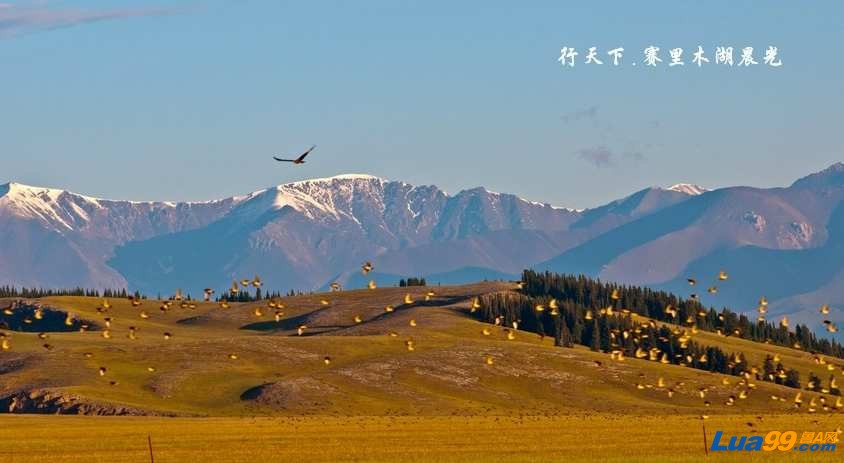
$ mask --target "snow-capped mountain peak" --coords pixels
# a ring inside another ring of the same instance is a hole
[[[63,190],[31,186],[13,182],[0,187],[0,207],[7,208],[21,216],[40,220],[45,223],[72,230],[77,224],[90,221],[90,213],[93,209],[102,208],[97,199],[81,195],[70,194]]]
[[[679,183],[666,188],[666,190],[679,192],[694,196],[702,194],[710,190],[706,188],[699,185],[693,184],[683,183]]]

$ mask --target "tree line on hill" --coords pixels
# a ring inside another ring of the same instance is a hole
[[[596,352],[620,352],[626,357],[637,357],[719,373],[740,376],[749,370],[745,355],[739,352],[729,353],[715,346],[704,346],[694,341],[685,339],[665,325],[635,323],[631,315],[618,312],[610,316],[570,301],[558,302],[557,316],[546,308],[550,298],[536,298],[519,294],[497,293],[483,296],[479,299],[481,307],[475,314],[483,321],[509,327],[516,322],[519,329],[554,338],[555,346],[572,347],[576,344],[585,346]],[[793,370],[786,370],[790,379],[786,385],[800,388],[799,372]],[[536,305],[544,306],[543,311],[536,311]]]
[[[699,301],[681,298],[673,294],[644,287],[619,285],[614,283],[605,283],[589,277],[524,271],[522,294],[537,297],[544,296],[573,302],[593,310],[609,307],[619,310],[628,309],[633,313],[664,322],[682,325],[694,325],[699,329],[759,342],[768,342],[775,345],[790,347],[797,345],[804,350],[844,358],[844,346],[834,340],[816,336],[808,326],[799,323],[792,332],[786,327],[771,322],[751,320],[746,315],[738,314],[726,308],[717,311],[713,308],[706,308]],[[669,306],[676,310],[676,316],[665,310]],[[619,298],[612,299],[614,291]]]
[[[0,287],[0,298],[35,298],[65,296],[71,296],[103,298],[127,298],[131,295],[125,288],[119,289],[107,289],[103,290],[82,288],[83,287],[60,289],[28,288],[19,288],[7,285]],[[136,292],[131,296],[140,298],[143,296]]]
[[[728,353],[717,347],[700,345],[688,336],[692,324],[698,329],[735,335],[748,340],[771,343],[791,347],[796,341],[806,348],[841,358],[841,346],[836,342],[818,338],[805,326],[798,325],[794,332],[762,322],[755,324],[727,309],[717,312],[713,309],[706,309],[696,301],[682,299],[672,294],[644,288],[603,283],[587,277],[524,271],[522,293],[498,293],[482,296],[476,316],[483,321],[509,327],[515,322],[519,329],[553,337],[556,345],[566,347],[579,344],[601,352],[619,352],[628,357],[644,358],[719,373],[741,376],[753,372],[742,352]],[[795,388],[801,388],[800,373],[770,359],[761,370],[753,373],[756,378]],[[679,326],[690,320],[686,329],[634,321],[631,313]],[[809,378],[811,389],[822,388],[820,379]],[[668,306],[677,311],[676,316],[665,312]],[[556,299],[557,309],[551,309],[551,299]]]

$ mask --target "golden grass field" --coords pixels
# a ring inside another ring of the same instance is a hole
[[[82,416],[0,415],[0,462],[148,461],[147,433],[152,437],[156,461],[582,461],[703,461],[702,413],[708,429],[748,434],[770,430],[830,431],[844,427],[841,410],[809,414],[792,406],[795,390],[759,381],[748,397],[727,407],[726,398],[736,393],[738,378],[644,360],[611,361],[609,355],[582,348],[554,348],[552,340],[522,331],[511,341],[496,327],[487,337],[481,331],[489,326],[467,316],[472,297],[513,288],[509,283],[481,283],[467,286],[347,291],[283,298],[284,316],[276,323],[272,310],[254,311],[266,303],[233,304],[228,310],[212,303],[160,312],[158,301],[146,301],[137,309],[124,300],[110,299],[111,339],[97,331],[50,333],[45,341],[33,333],[9,332],[10,350],[0,352],[0,398],[26,393],[53,413],[64,404],[84,404],[86,413],[130,413],[156,416]],[[750,364],[760,364],[766,353],[778,353],[787,367],[799,369],[804,380],[811,370],[828,379],[830,371],[809,353],[700,332],[694,340],[747,354]],[[708,456],[711,461],[833,461],[834,455],[770,452],[731,453]],[[100,299],[61,297],[43,299],[44,305],[101,324]],[[671,399],[657,383],[659,378],[677,391]],[[835,373],[842,381],[841,359],[831,359]],[[706,407],[697,390],[708,387]],[[437,294],[426,303],[423,298],[430,288]],[[803,391],[804,402],[821,395]],[[136,327],[136,339],[128,338],[129,326]],[[299,325],[308,325],[303,336],[296,335]],[[789,398],[786,402],[770,400],[772,395]],[[409,352],[405,342],[412,339],[415,349]],[[385,313],[387,304],[395,306],[395,312]],[[414,303],[403,303],[408,292]]]
[[[802,453],[793,451],[704,453],[701,421],[694,416],[575,415],[548,417],[527,416],[419,417],[319,417],[195,418],[7,416],[0,418],[0,461],[12,463],[28,462],[149,462],[147,435],[151,436],[155,462],[271,462],[276,461],[343,462],[576,462],[599,461],[622,462],[798,462],[841,461],[841,449],[828,453]],[[757,431],[796,429],[833,429],[842,422],[830,416],[821,417],[772,415],[764,418]],[[705,421],[710,434],[716,429],[750,435],[745,422],[755,420],[755,416],[723,415]]]

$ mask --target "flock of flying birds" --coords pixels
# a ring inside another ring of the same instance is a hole
[[[760,367],[747,365],[747,359],[739,354],[734,354],[729,360],[729,367],[745,366],[731,394],[727,398],[723,405],[732,406],[739,400],[747,399],[750,393],[757,387],[753,380],[760,377]],[[621,336],[626,340],[632,337],[634,344],[640,344],[643,338],[648,336],[644,331],[648,328],[656,328],[656,322],[651,319],[642,323],[631,331],[621,331],[615,330],[610,332],[611,345],[617,346],[616,337]],[[825,397],[821,396],[809,398],[807,410],[811,413],[821,410],[827,411],[844,409],[844,402],[840,396],[833,402]],[[681,349],[685,349],[697,330],[694,317],[690,316],[685,321],[689,329],[682,329],[680,323],[671,331],[679,342]],[[671,399],[685,383],[677,381],[673,386],[669,386],[663,377],[659,377],[656,384],[638,382],[635,387],[640,390],[651,389],[664,391]],[[635,357],[665,364],[672,363],[668,353],[652,348],[646,351],[640,347],[635,352]],[[694,362],[704,363],[708,361],[705,353],[696,359],[687,354],[675,354],[683,366]],[[828,305],[823,305],[820,309],[827,331],[835,333],[838,329],[828,318],[830,309]],[[813,359],[816,364],[825,366],[828,371],[832,372],[836,371],[836,365],[828,361],[821,355],[813,354]],[[763,295],[760,299],[757,310],[759,313],[758,322],[764,322],[768,304],[767,300]],[[783,368],[779,368],[776,372],[768,373],[767,381],[786,380],[787,374]],[[705,398],[712,388],[702,385],[696,392],[706,407],[711,406],[711,402]],[[797,409],[804,405],[803,392],[797,392],[792,402]],[[615,349],[610,352],[611,360],[624,361],[624,351]],[[836,379],[832,377],[828,388],[819,387],[821,394],[828,394],[833,389],[837,389]],[[624,309],[618,311],[610,306],[600,311],[602,316],[612,316],[614,312],[631,313]],[[665,313],[676,319],[679,313],[675,307],[668,305],[665,309]],[[731,334],[738,336],[742,335],[738,329],[731,333],[723,333],[722,329],[717,329],[716,334],[723,336]],[[788,402],[786,397],[771,394],[771,400],[779,402]],[[726,271],[720,271],[717,277],[719,281],[728,280]],[[720,384],[724,387],[732,385],[729,377],[723,377]],[[788,329],[788,318],[784,316],[780,321],[780,326]],[[719,288],[714,285],[707,288],[707,293],[716,294]],[[611,299],[616,300],[620,299],[619,290],[612,290]],[[698,280],[688,277],[689,286],[696,286]],[[775,354],[772,361],[779,365],[780,360],[779,354]],[[584,317],[588,320],[593,319],[593,314],[589,310]],[[807,388],[814,391],[817,385],[810,381]],[[549,306],[556,310],[556,301],[552,299]],[[699,300],[698,295],[693,293],[689,296],[693,300]],[[697,315],[704,318],[708,313],[702,310]],[[536,311],[544,311],[544,306],[536,305]],[[844,376],[844,366],[838,366],[842,374]],[[800,343],[795,343],[794,348],[801,349]],[[603,362],[595,361],[597,366],[603,366]],[[707,419],[708,415],[702,415],[701,419]],[[724,321],[723,315],[719,315],[720,320]],[[639,374],[640,380],[645,374]]]
[[[837,325],[829,319],[830,308],[828,304],[824,304],[820,308],[819,312],[824,316],[823,323],[826,330],[832,334],[838,331]],[[762,296],[759,300],[757,311],[758,313],[757,322],[765,322],[768,308],[768,301],[766,297]],[[789,328],[789,320],[787,316],[783,316],[780,320],[780,325],[785,328]],[[728,276],[725,271],[720,271],[718,277],[719,281],[727,280]],[[707,288],[707,292],[711,294],[717,293],[718,287],[713,285]],[[697,280],[693,278],[687,278],[689,285],[694,286],[697,284]],[[698,294],[694,293],[689,296],[694,300],[699,300]]]
[[[611,347],[610,360],[621,362],[625,360],[624,351],[617,347],[619,338],[639,344],[649,335],[645,332],[658,326],[654,320],[647,320],[640,323],[632,330],[611,330],[610,335]],[[759,378],[760,368],[748,365],[744,370],[724,404],[731,406],[744,399],[757,387],[753,379]],[[669,385],[662,376],[654,383],[643,383],[644,374],[640,374],[636,389],[643,390],[650,389],[664,392],[670,400],[684,385],[683,381]],[[675,324],[672,334],[684,350],[698,331],[693,317],[688,317],[685,329],[681,320]],[[265,311],[272,312],[277,323],[285,316],[285,306],[277,299],[273,298],[266,301],[266,308],[258,305],[252,310],[255,317],[264,317]],[[198,305],[177,290],[174,296],[160,304],[159,311],[166,313],[177,304],[180,309],[195,309]],[[820,409],[827,411],[844,409],[841,396],[834,403],[822,396],[810,398],[807,411],[814,412]],[[665,364],[672,363],[669,353],[653,348],[646,350],[640,347],[635,350],[635,357]],[[107,298],[95,309],[103,316],[104,327],[99,334],[106,339],[112,339],[111,330],[113,319],[109,311],[112,307]],[[227,292],[232,296],[251,287],[262,288],[263,282],[259,276],[234,282]],[[499,316],[494,321],[494,325],[499,327],[508,340],[515,340],[519,325],[519,320],[512,321],[511,326],[505,326],[503,318]],[[626,309],[614,309],[611,305],[595,314],[587,310],[585,320],[591,320],[596,316],[630,315],[630,311]],[[559,303],[555,298],[544,304],[537,304],[534,310],[554,316],[560,316]],[[139,298],[130,297],[131,306],[139,309],[138,315],[140,319],[150,319],[150,314],[142,307],[145,301]],[[698,358],[683,354],[675,354],[680,360],[680,365],[687,365],[695,361],[703,363],[708,362],[705,353]],[[29,324],[44,318],[44,309],[36,303],[32,316],[24,318],[23,322]],[[835,332],[838,328],[828,319],[829,305],[824,305],[820,310],[828,331]],[[703,386],[694,391],[708,408],[711,404],[706,398],[712,387]],[[734,354],[730,360],[730,367],[747,365],[746,359],[741,354]],[[763,296],[758,303],[759,321],[764,321],[768,303]],[[818,354],[813,357],[817,364],[826,366],[829,371],[834,371],[837,367]],[[0,332],[0,350],[11,350],[10,336]],[[797,392],[793,400],[794,407],[801,407],[804,401],[802,392]],[[412,336],[405,341],[406,350],[413,352],[417,347]],[[471,300],[470,312],[475,312],[482,307],[478,297]],[[373,264],[367,261],[361,267],[362,274],[367,275],[374,269]],[[679,315],[677,309],[670,305],[665,308],[665,313],[676,319]],[[210,302],[216,291],[207,287],[204,291],[204,301]],[[132,340],[137,339],[137,327],[129,326],[127,337]],[[75,316],[68,312],[64,323],[68,326],[74,326]],[[773,381],[775,376],[785,380],[786,372],[782,369],[766,379]],[[415,303],[410,293],[406,293],[401,303],[407,305]],[[14,303],[3,311],[5,315],[13,315],[18,304]],[[308,329],[308,325],[302,324],[297,327],[297,334],[302,337]],[[218,303],[220,309],[230,309],[230,303],[223,298]],[[100,366],[97,374],[102,377],[108,375],[108,367]],[[480,334],[491,337],[493,330],[489,327],[483,327]],[[354,315],[352,320],[356,325],[364,321],[362,315]],[[330,285],[331,291],[342,291],[341,285],[335,282]],[[821,393],[829,393],[829,389],[837,388],[834,377],[828,389],[822,389]],[[731,378],[724,377],[721,381],[721,386],[731,386]],[[773,401],[786,402],[787,398],[777,395],[771,395]],[[492,366],[495,360],[492,356],[485,356],[484,363]],[[84,333],[91,327],[86,323],[80,323],[79,330]],[[619,290],[614,290],[610,297],[615,301],[620,299]],[[396,308],[392,305],[385,305],[384,313],[392,313]],[[425,293],[426,302],[436,296],[432,290]],[[722,271],[717,277],[719,281],[728,280],[728,275]],[[788,328],[788,317],[783,317],[780,322],[781,326]],[[163,332],[164,340],[170,340],[174,335],[170,332]],[[378,284],[371,279],[367,288],[376,289]],[[710,286],[707,290],[711,295],[717,292],[717,286]],[[228,359],[237,360],[238,354],[233,352],[228,354]],[[322,361],[329,366],[332,361],[330,356],[325,356]],[[697,281],[690,277],[687,282],[692,286],[697,286]],[[46,343],[42,346],[48,350],[54,350],[54,345]],[[410,327],[418,326],[415,318],[408,321]],[[41,340],[48,339],[48,334],[43,332],[38,335]],[[83,354],[86,359],[93,358],[93,353],[87,352]],[[324,306],[330,305],[329,300],[323,299],[319,302]],[[155,366],[147,366],[148,372],[156,372]],[[398,332],[390,331],[389,336],[398,337]],[[596,359],[595,365],[603,367],[604,363]],[[773,362],[779,362],[779,355],[774,355]],[[523,289],[523,283],[517,282],[518,289]],[[698,316],[706,316],[706,311],[701,311]],[[110,385],[118,385],[117,381],[111,380]],[[698,299],[697,294],[692,294],[691,299]],[[726,335],[719,330],[718,335]],[[809,389],[815,389],[811,383]]]

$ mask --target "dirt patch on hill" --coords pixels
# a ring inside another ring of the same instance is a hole
[[[256,405],[265,406],[277,409],[316,409],[330,407],[335,403],[332,398],[337,396],[341,391],[332,385],[314,378],[302,377],[279,382],[265,383],[248,389],[241,394],[241,400],[251,402]]]
[[[0,413],[33,414],[60,414],[106,416],[176,416],[175,414],[165,413],[133,407],[96,401],[74,394],[46,389],[38,389],[27,391],[18,391],[0,398]]]

